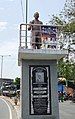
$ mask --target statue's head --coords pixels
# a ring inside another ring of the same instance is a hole
[[[35,12],[34,15],[35,18],[39,18],[39,13],[37,12]]]

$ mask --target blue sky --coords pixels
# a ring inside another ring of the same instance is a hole
[[[19,39],[19,26],[20,24],[25,22],[25,4],[26,0],[22,0],[23,6],[24,22],[23,19],[21,3],[21,0],[0,0],[0,55],[12,55],[10,57],[8,56],[4,56],[3,59],[3,69],[2,73],[3,71],[2,77],[5,78],[13,78],[20,77],[21,73],[21,70],[19,66],[18,65],[18,55]],[[63,9],[64,5],[64,4],[66,0],[28,0],[28,24],[30,20],[33,19],[33,15],[35,11],[38,11],[40,14],[40,20],[42,20],[44,24],[48,23],[48,22],[50,19],[53,13],[54,15],[59,14],[62,9]],[[1,56],[0,57],[0,77],[1,75]]]

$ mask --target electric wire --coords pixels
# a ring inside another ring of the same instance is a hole
[[[24,13],[23,4],[22,0],[20,0],[21,4],[21,5],[22,17],[24,23]]]

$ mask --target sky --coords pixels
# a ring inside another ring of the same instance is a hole
[[[25,23],[26,11],[26,0],[0,0],[0,78],[1,76],[1,67],[2,57],[3,55],[3,59],[2,74],[2,78],[8,78],[15,79],[17,77],[21,77],[21,68],[22,67],[18,66],[18,55],[19,39],[19,28],[20,24]],[[55,15],[59,14],[62,9],[63,9],[64,5],[64,4],[66,0],[28,0],[28,21],[26,22],[30,23],[28,22],[33,19],[33,15],[37,10],[40,14],[40,18],[39,18],[43,23],[44,24],[48,23],[52,15],[55,14]],[[10,55],[12,56],[9,56]]]

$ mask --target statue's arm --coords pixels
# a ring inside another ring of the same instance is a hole
[[[28,28],[28,30],[31,30],[32,26],[31,24],[35,24],[33,23],[34,21],[35,20],[31,21],[30,22]]]

